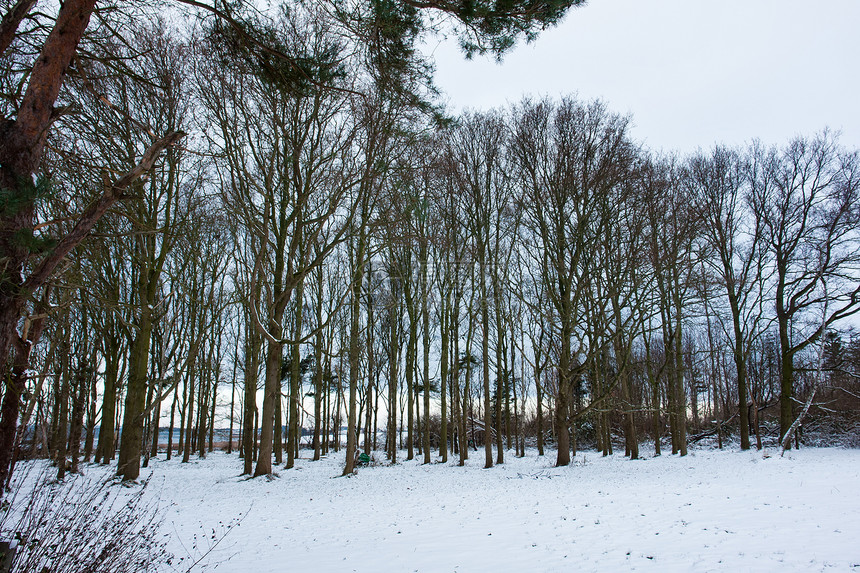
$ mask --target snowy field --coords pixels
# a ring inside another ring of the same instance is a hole
[[[514,458],[490,470],[481,469],[481,451],[463,469],[453,464],[420,465],[414,462],[360,468],[355,476],[340,478],[341,454],[317,462],[301,459],[294,470],[280,470],[278,478],[249,480],[240,476],[240,459],[220,453],[186,464],[157,460],[141,477],[154,473],[147,494],[161,497],[167,548],[186,565],[206,554],[195,570],[256,573],[290,571],[432,572],[511,571],[860,571],[860,450],[806,448],[781,457],[760,452],[694,450],[685,458],[668,455],[631,462],[620,456],[603,458],[593,452],[580,453],[569,468],[552,468],[553,456]]]

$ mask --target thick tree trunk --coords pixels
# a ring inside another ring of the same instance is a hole
[[[40,338],[44,323],[44,318],[33,325],[31,333],[26,340],[19,340],[14,353],[11,372],[6,385],[0,410],[0,498],[11,475],[16,440],[18,429],[20,406],[26,387],[26,378],[29,365],[30,352],[34,343]]]
[[[275,402],[279,399],[281,388],[279,377],[282,354],[282,344],[277,341],[268,340],[265,368],[265,382],[263,406],[260,424],[260,437],[257,463],[254,473],[255,477],[272,474],[272,462],[275,414]]]
[[[357,434],[358,412],[357,395],[358,379],[360,371],[360,356],[361,352],[360,339],[361,290],[364,282],[366,238],[364,223],[367,210],[362,210],[362,214],[356,247],[351,287],[349,346],[348,356],[349,362],[349,394],[347,428],[346,461],[343,473],[344,477],[354,472],[355,459],[357,452]]]
[[[483,325],[482,346],[483,368],[482,366],[483,380],[484,402],[484,433],[485,469],[493,467],[492,436],[492,422],[491,395],[489,353],[489,316],[486,299],[484,296],[482,306],[482,317]]]
[[[747,369],[746,360],[743,343],[743,333],[740,322],[740,311],[734,296],[730,293],[730,300],[733,317],[734,337],[733,357],[735,362],[736,370],[739,405],[740,432],[741,442],[741,449],[746,450],[750,449],[750,445],[749,426],[750,424],[747,405],[749,401],[747,383]]]
[[[564,466],[569,465],[571,460],[570,453],[569,413],[570,409],[570,347],[569,302],[566,291],[562,291],[563,303],[563,313],[568,315],[561,317],[561,338],[559,364],[557,371],[557,392],[555,408],[555,422],[558,448],[556,466]]]
[[[652,431],[655,449],[655,456],[661,456],[661,438],[662,434],[661,411],[660,385],[659,380],[653,372],[649,348],[646,344],[646,369],[647,377],[650,383],[652,408]]]
[[[463,441],[460,450],[460,465],[462,466],[469,456],[469,445],[475,437],[474,424],[475,423],[472,399],[472,371],[473,373],[472,351],[475,327],[475,315],[473,312],[473,306],[471,300],[467,310],[468,319],[466,337],[466,350],[465,354],[466,368],[462,393],[461,422],[461,426]],[[477,444],[473,444],[476,451],[477,449]]]
[[[197,369],[192,365],[188,370],[186,377],[185,392],[187,395],[183,409],[184,425],[183,433],[184,441],[181,438],[182,459],[182,463],[189,463],[191,453],[195,447],[193,432],[195,427],[193,414],[194,412],[195,380],[197,376]]]
[[[631,460],[639,459],[638,439],[633,412],[634,406],[632,403],[632,389],[628,370],[625,364],[618,376],[622,377],[621,381],[622,397],[624,402],[623,407],[626,411],[623,413],[625,422],[625,434],[626,448]]]
[[[451,307],[451,337],[453,341],[451,372],[452,395],[453,395],[452,405],[456,430],[456,445],[458,449],[458,465],[464,466],[468,447],[466,435],[465,410],[461,405],[460,371],[459,358],[459,306],[458,299],[456,296]]]
[[[129,376],[127,385],[117,473],[124,480],[135,480],[139,477],[140,469],[140,457],[142,450],[144,414],[147,388],[148,360],[152,330],[152,308],[145,305],[141,310],[141,316],[138,327],[138,331],[130,350],[130,359]]]

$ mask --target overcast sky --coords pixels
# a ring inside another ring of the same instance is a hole
[[[783,143],[796,134],[812,134],[826,126],[842,132],[841,143],[852,148],[860,148],[860,0],[590,0],[585,6],[571,11],[560,26],[544,32],[535,43],[516,47],[499,65],[491,58],[479,57],[467,62],[452,41],[431,40],[428,50],[436,60],[436,84],[445,92],[450,110],[483,109],[518,101],[524,94],[556,96],[577,93],[581,99],[603,98],[614,111],[633,115],[633,135],[652,149],[687,152],[716,143],[743,144],[757,137],[766,143]]]

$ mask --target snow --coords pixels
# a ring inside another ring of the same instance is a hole
[[[508,453],[505,465],[482,470],[483,452],[475,452],[464,468],[453,463],[422,465],[417,461],[360,468],[354,476],[341,478],[342,453],[317,462],[301,458],[293,470],[280,469],[278,477],[250,479],[240,476],[241,459],[218,452],[187,464],[156,459],[142,477],[152,474],[147,495],[161,498],[167,549],[186,563],[202,558],[197,570],[259,573],[281,571],[562,571],[691,571],[755,570],[808,571],[860,569],[860,450],[805,448],[780,458],[777,452],[694,450],[686,457],[665,455],[632,462],[619,455],[604,458],[593,452],[579,453],[570,467],[553,468],[554,455],[538,457],[533,450],[520,460]]]

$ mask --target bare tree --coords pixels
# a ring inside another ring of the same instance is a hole
[[[490,384],[490,337],[492,325],[490,319],[491,292],[487,281],[493,277],[492,268],[496,263],[500,245],[496,231],[501,222],[500,217],[507,202],[510,187],[504,167],[507,130],[503,118],[499,112],[465,116],[461,125],[452,135],[449,142],[448,161],[453,183],[463,197],[463,205],[467,218],[467,227],[472,241],[477,275],[476,291],[478,295],[482,329],[481,349],[483,385],[485,469],[493,466],[491,393]],[[496,363],[495,368],[497,377],[501,378],[500,364]]]
[[[523,190],[523,238],[528,254],[540,270],[540,278],[558,323],[553,325],[550,346],[557,348],[555,368],[557,379],[555,407],[555,428],[558,438],[557,466],[570,464],[570,433],[571,383],[585,366],[592,351],[582,331],[574,338],[583,325],[583,306],[588,292],[591,273],[587,260],[596,247],[602,231],[600,221],[602,203],[600,199],[627,176],[634,149],[626,135],[628,119],[609,113],[601,102],[582,104],[571,98],[566,98],[557,104],[544,100],[537,102],[526,100],[514,109],[512,152],[516,158],[518,174]]]
[[[687,454],[686,424],[687,420],[684,355],[683,348],[685,320],[694,283],[694,274],[697,253],[694,247],[700,223],[688,190],[680,184],[679,171],[672,158],[658,160],[647,167],[647,181],[643,188],[647,215],[649,250],[662,338],[663,360],[658,373],[652,375],[656,384],[661,374],[665,374],[667,382],[666,393],[673,453]]]
[[[749,399],[747,362],[753,340],[759,335],[763,318],[764,276],[766,262],[761,220],[754,211],[748,210],[748,176],[744,159],[737,152],[717,146],[710,155],[698,155],[689,160],[685,173],[685,183],[691,187],[704,223],[702,228],[711,256],[703,257],[703,262],[716,277],[728,300],[732,327],[731,333],[726,333],[732,344],[732,353],[736,369],[741,443],[741,449],[750,449],[749,431],[750,423],[747,404]]]
[[[843,151],[832,134],[826,131],[813,138],[797,138],[780,150],[756,146],[752,151],[751,180],[751,204],[756,217],[760,219],[764,238],[773,260],[776,316],[780,346],[780,439],[784,438],[793,420],[793,404],[795,388],[795,358],[818,339],[834,323],[860,310],[860,283],[857,278],[860,267],[860,253],[857,230],[860,214],[858,199],[860,192],[860,163],[857,153]],[[823,306],[828,310],[821,320],[814,316]],[[805,325],[805,318],[813,321]]]

